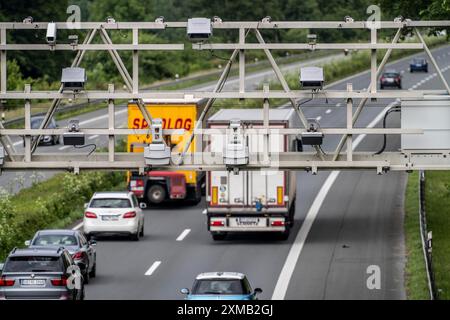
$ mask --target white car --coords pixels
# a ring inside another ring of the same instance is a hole
[[[133,240],[138,241],[140,237],[144,237],[144,215],[142,209],[146,207],[142,202],[140,206],[135,194],[129,192],[100,192],[94,194],[89,203],[85,204],[85,210],[83,222],[83,230],[88,239],[95,235],[108,234],[120,234],[129,235]]]

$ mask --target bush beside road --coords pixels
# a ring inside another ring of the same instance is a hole
[[[25,240],[30,239],[37,230],[49,228],[63,228],[81,218],[83,214],[84,203],[88,201],[94,192],[101,191],[119,190],[125,188],[125,174],[117,172],[85,172],[78,175],[70,173],[60,173],[45,181],[35,183],[32,187],[23,189],[17,194],[12,196],[4,189],[0,195],[0,262],[4,259],[13,247],[22,247]]]

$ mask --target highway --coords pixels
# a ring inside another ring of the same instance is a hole
[[[0,188],[4,188],[11,193],[16,193],[22,188],[31,186],[33,181],[30,177],[34,175],[41,180],[49,178],[57,172],[55,171],[46,171],[38,173],[32,172],[3,172],[0,176]],[[74,118],[79,120],[81,128],[108,128],[108,121],[107,108],[95,111],[80,115]],[[246,74],[246,90],[255,90],[260,83],[275,79],[275,74],[271,68],[262,70]],[[281,65],[280,68],[284,73],[290,70],[299,70],[300,67],[312,64],[323,64],[338,59],[342,59],[343,54],[335,54],[324,57]],[[92,150],[92,146],[85,149],[76,149],[70,146],[57,145],[53,146],[49,145],[40,145],[36,151],[36,154],[43,153],[68,152],[74,152],[79,153],[85,151],[86,155]],[[127,125],[127,108],[123,105],[116,105],[115,118],[115,122],[116,128],[125,128]],[[107,147],[109,139],[105,136],[91,135],[87,137],[86,144],[95,144],[98,148],[103,147]],[[239,79],[236,75],[228,78],[228,81],[223,90],[233,90],[239,86]],[[201,91],[212,91],[215,86],[215,82],[211,82],[192,87],[191,89]],[[12,137],[13,144],[19,153],[23,151],[23,139],[19,137]],[[69,120],[62,120],[57,122],[58,126],[62,128],[67,126]],[[120,138],[126,138],[125,136]]]
[[[289,241],[279,242],[268,236],[233,236],[222,242],[214,242],[206,230],[206,217],[202,214],[205,204],[182,208],[169,206],[146,210],[146,236],[141,242],[135,243],[120,239],[101,239],[98,243],[98,277],[92,281],[87,289],[87,299],[183,299],[178,289],[191,286],[194,278],[198,273],[208,271],[237,271],[246,273],[254,286],[263,288],[262,299],[280,298],[291,299],[405,299],[404,276],[405,253],[403,227],[403,197],[406,178],[406,173],[390,173],[379,176],[373,171],[335,173],[321,172],[316,176],[299,171],[296,222]],[[344,126],[345,110],[343,101],[330,101],[328,106],[315,107],[311,104],[305,108],[308,117],[321,117],[322,127]],[[443,88],[431,67],[429,74],[408,73],[409,58],[388,66],[404,72],[403,87],[410,88],[421,82],[421,88]],[[357,126],[368,126],[377,117],[389,101],[384,104],[370,103],[357,122]],[[369,290],[366,285],[367,269],[371,265],[379,265],[381,273],[381,290]],[[450,78],[449,68],[450,58],[449,46],[434,52],[446,78]],[[358,148],[362,150],[377,150],[381,145],[381,137],[367,137]],[[368,73],[364,73],[350,79],[356,89],[367,87],[369,83]],[[324,150],[332,150],[337,143],[338,137],[326,137]],[[399,148],[399,137],[389,137],[387,150]],[[388,122],[389,126],[399,126],[399,116],[393,116]],[[345,81],[331,88],[345,88]],[[324,183],[328,180],[328,189],[323,189]]]
[[[403,227],[403,197],[407,174],[392,172],[380,176],[371,171],[354,171],[350,172],[320,172],[314,176],[309,173],[299,172],[296,211],[296,223],[288,241],[282,242],[265,235],[232,236],[221,242],[214,242],[206,229],[205,204],[182,207],[169,205],[146,210],[146,235],[140,242],[134,242],[119,238],[99,239],[97,247],[97,276],[86,288],[86,299],[183,299],[178,289],[191,286],[197,273],[209,271],[236,271],[246,273],[252,285],[263,289],[261,299],[405,299],[404,276],[405,253]],[[346,110],[344,101],[330,99],[327,105],[325,101],[312,101],[304,107],[307,117],[320,118],[321,127],[344,127]],[[404,73],[402,81],[404,89],[443,89],[432,65],[428,73],[409,73],[408,69],[410,58],[392,64],[388,66]],[[380,115],[390,101],[369,102],[357,123],[358,127],[379,126]],[[446,46],[433,51],[438,63],[446,78],[450,81],[450,47]],[[366,72],[332,85],[330,89],[344,89],[347,82],[352,82],[355,89],[367,88],[370,80]],[[369,290],[366,285],[368,266],[379,266],[381,273],[381,289]],[[89,121],[84,127],[97,127],[106,126],[106,118],[102,118],[103,110],[78,117],[83,121]],[[377,150],[381,145],[382,137],[359,137],[358,150]],[[323,148],[326,152],[334,150],[340,137],[326,136]],[[399,137],[389,136],[387,150],[400,148]],[[123,108],[116,117],[117,126],[123,126],[126,120],[126,112]],[[389,127],[399,127],[399,114],[392,116],[388,122]],[[55,147],[40,147],[40,151],[60,149],[68,152],[71,148]],[[253,77],[254,85],[268,78],[266,73],[260,77]],[[9,172],[0,178],[0,185],[4,184],[8,177]],[[100,137],[93,137],[92,141],[101,145]]]

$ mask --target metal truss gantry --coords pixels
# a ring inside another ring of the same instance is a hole
[[[414,21],[408,20],[382,21],[375,27],[372,22],[360,21],[315,21],[307,22],[262,20],[253,22],[223,22],[219,19],[212,22],[213,29],[235,30],[238,34],[238,43],[223,43],[201,42],[191,44],[194,50],[228,50],[232,53],[213,91],[173,90],[168,91],[154,90],[140,90],[139,79],[139,52],[144,51],[184,50],[184,42],[171,44],[139,43],[139,32],[146,31],[184,29],[188,26],[186,22],[82,22],[79,29],[87,32],[83,43],[25,44],[7,43],[7,32],[14,30],[46,30],[47,22],[27,23],[0,23],[0,100],[25,100],[25,129],[6,129],[0,124],[0,141],[7,154],[1,170],[65,169],[70,170],[138,170],[143,172],[146,166],[142,154],[123,154],[114,152],[115,137],[119,135],[148,134],[150,129],[119,129],[114,127],[114,102],[119,99],[135,100],[147,123],[151,124],[152,118],[144,103],[144,99],[209,99],[180,155],[174,154],[171,164],[157,169],[172,170],[188,169],[197,170],[228,170],[221,157],[207,152],[188,154],[187,151],[195,136],[214,134],[200,126],[216,99],[261,99],[264,110],[264,129],[257,132],[267,140],[270,134],[299,135],[307,129],[307,120],[297,100],[308,98],[346,99],[347,105],[347,119],[345,128],[331,128],[321,129],[324,134],[343,135],[334,153],[326,155],[318,148],[312,153],[305,152],[272,154],[266,149],[252,156],[249,164],[240,168],[244,170],[272,170],[276,169],[297,170],[309,170],[314,173],[318,170],[351,169],[366,169],[375,168],[379,174],[388,170],[450,169],[449,150],[405,150],[377,155],[352,151],[353,136],[360,134],[368,135],[401,134],[422,134],[424,129],[397,129],[353,128],[368,100],[397,99],[428,101],[450,101],[450,88],[418,28],[450,28],[450,21]],[[107,51],[113,60],[125,84],[126,91],[117,90],[110,84],[107,91],[86,90],[78,92],[63,92],[62,87],[55,91],[35,91],[28,85],[20,92],[7,90],[7,51],[70,51],[77,52],[71,67],[79,67],[87,51]],[[270,50],[345,50],[371,50],[370,72],[371,82],[367,90],[354,90],[349,83],[346,90],[291,90]],[[108,129],[81,129],[86,134],[105,135],[109,137],[108,152],[104,154],[96,153],[90,156],[71,153],[45,154],[34,154],[41,135],[63,134],[67,129],[45,129],[61,101],[75,98],[79,100],[104,100],[108,102]],[[403,50],[407,49],[424,50],[428,56],[444,86],[445,90],[419,90],[377,91],[377,80],[394,50]],[[366,29],[370,36],[370,42],[344,43],[266,43],[261,31],[280,29]],[[269,90],[267,85],[260,91],[245,91],[245,59],[247,50],[263,50],[277,78],[281,84],[283,90]],[[289,99],[304,128],[275,130],[268,128],[269,99]],[[40,129],[32,129],[30,125],[32,100],[53,100]],[[239,89],[235,91],[223,91],[231,65],[237,58],[239,66]],[[108,32],[115,30],[127,30],[132,32],[132,42],[128,44],[114,44]],[[378,32],[381,28],[397,30],[391,43],[378,42]],[[401,32],[406,29],[414,32],[418,39],[418,43],[399,43]],[[128,71],[120,56],[119,51],[132,51],[132,73]],[[10,136],[23,136],[25,143],[23,154],[19,154],[11,141]],[[387,50],[379,66],[377,59],[377,50]],[[63,22],[56,24],[57,29],[70,30],[71,26]],[[249,32],[255,33],[257,42],[247,42]],[[101,35],[102,44],[91,43],[97,34]],[[352,104],[355,99],[361,99],[354,113]],[[175,130],[163,130],[164,135],[174,134]],[[261,155],[274,161],[259,161]],[[346,145],[346,153],[341,152]]]

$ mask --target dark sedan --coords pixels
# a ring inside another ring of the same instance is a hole
[[[385,72],[384,72],[380,79],[380,89],[384,89],[386,87],[395,87],[399,89],[403,88],[402,87],[401,75],[399,72],[395,71],[387,71]]]
[[[428,72],[428,63],[426,59],[420,58],[416,58],[412,60],[410,64],[410,72],[412,73],[416,71],[421,71]]]
[[[80,268],[85,283],[89,283],[89,277],[96,277],[96,252],[95,247],[96,243],[94,240],[88,241],[86,239],[82,233],[76,230],[64,230],[42,230],[37,232],[31,241],[26,241],[25,244],[31,248],[36,247],[63,247],[68,250],[74,261]]]
[[[45,136],[41,136],[39,143],[40,144],[48,144],[55,145],[60,143],[60,136],[58,135],[43,135]],[[42,116],[31,117],[31,128],[34,129],[39,129],[40,126],[44,119],[44,117]],[[53,117],[47,126],[47,129],[54,129],[58,128],[56,122]]]

